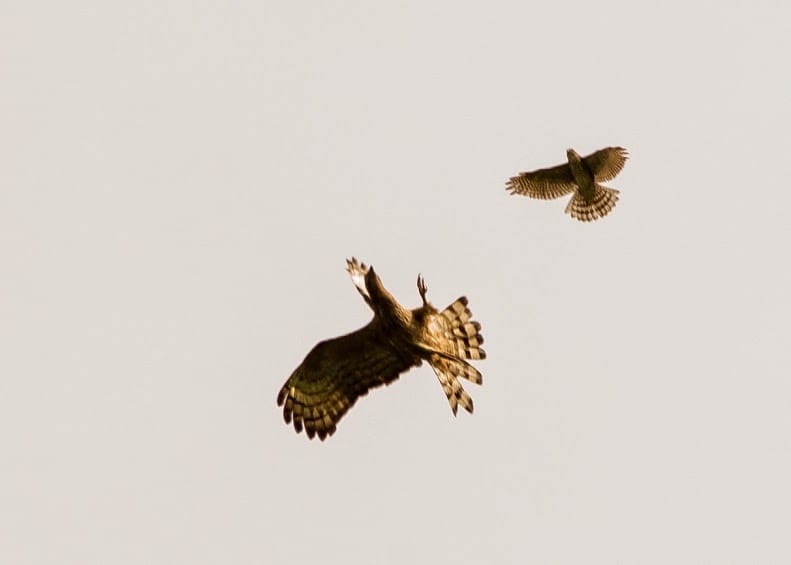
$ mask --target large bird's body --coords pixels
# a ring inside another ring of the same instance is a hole
[[[466,298],[462,296],[441,313],[426,300],[426,285],[418,276],[418,289],[423,302],[421,307],[411,310],[402,307],[384,287],[373,268],[350,259],[347,268],[357,289],[375,314],[369,324],[352,333],[318,343],[288,379],[278,394],[277,403],[283,406],[284,419],[299,432],[304,428],[311,439],[316,435],[323,440],[334,433],[337,423],[360,396],[367,394],[368,390],[394,381],[402,373],[426,361],[433,367],[455,415],[459,404],[472,414],[473,402],[458,380],[459,376],[481,385],[483,376],[464,359],[485,359],[485,353],[480,347],[483,341],[478,323],[471,320]]]
[[[618,200],[619,191],[599,184],[612,179],[622,170],[628,157],[626,149],[620,147],[608,147],[582,158],[574,149],[567,149],[567,164],[523,173],[509,179],[507,189],[513,194],[520,194],[539,199],[554,199],[573,192],[573,196],[564,211],[579,221],[592,221],[605,216],[614,208]]]

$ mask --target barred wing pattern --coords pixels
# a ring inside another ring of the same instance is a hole
[[[568,164],[527,172],[522,172],[517,176],[511,177],[507,183],[507,189],[512,194],[519,194],[542,200],[555,199],[575,191],[577,187]]]
[[[582,160],[591,172],[596,182],[605,182],[611,180],[617,176],[623,168],[628,158],[628,151],[622,147],[607,147],[583,158]]]
[[[301,432],[304,427],[309,439],[317,435],[322,440],[334,433],[338,422],[360,397],[365,395],[373,388],[388,384],[397,379],[402,372],[422,363],[419,357],[406,355],[393,349],[380,339],[376,323],[372,320],[370,324],[350,334],[321,342],[312,349],[301,364],[291,375],[278,394],[277,405],[284,406],[283,413],[285,421],[293,424],[296,431]]]

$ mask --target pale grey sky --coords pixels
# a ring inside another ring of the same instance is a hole
[[[194,2],[151,0],[131,3],[6,1],[0,12],[0,562],[17,564],[538,563],[782,563],[791,561],[788,528],[791,518],[791,372],[788,166],[791,124],[789,10],[784,2],[439,2]],[[439,308],[465,293],[486,337],[483,387],[468,385],[477,413],[453,418],[434,374],[425,366],[359,401],[325,444],[293,433],[274,404],[278,389],[316,341],[360,328],[371,316],[343,269],[352,254],[375,266],[390,290],[408,307],[420,304],[414,280],[422,272]],[[504,181],[516,172],[562,163],[568,146],[584,154],[608,145],[628,147],[632,158],[611,186],[622,192],[613,214],[589,226],[563,215],[564,201],[541,202],[506,194]]]

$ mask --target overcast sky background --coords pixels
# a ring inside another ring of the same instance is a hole
[[[791,561],[791,409],[789,166],[791,115],[789,11],[784,1],[582,2],[195,2],[150,0],[130,3],[5,1],[0,6],[0,559],[8,564],[544,563],[776,563]],[[327,442],[309,441],[285,425],[275,400],[278,389],[315,342],[357,329],[371,317],[344,270],[351,255],[373,264],[391,292],[409,308],[420,304],[414,280],[422,272],[438,308],[465,294],[486,338],[483,387],[467,384],[477,411],[454,418],[433,372],[425,365],[358,402]],[[584,154],[609,145],[624,145],[632,156],[611,186],[622,192],[613,214],[593,224],[580,224],[562,213],[567,200],[544,202],[506,194],[504,183],[514,173],[562,163],[568,146]]]

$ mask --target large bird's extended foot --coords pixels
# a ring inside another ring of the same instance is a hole
[[[418,274],[417,283],[417,287],[420,295],[423,302],[424,306],[428,303],[426,296],[427,290],[427,286],[422,276]]]

